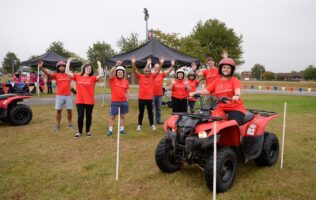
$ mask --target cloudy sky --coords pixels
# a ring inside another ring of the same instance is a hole
[[[244,36],[242,45],[244,52],[243,56],[245,63],[239,67],[239,71],[250,70],[254,64],[259,63],[265,66],[267,70],[275,72],[289,72],[293,70],[299,71],[310,65],[316,66],[316,0],[193,0],[134,0],[130,1],[116,0],[90,0],[86,1],[64,0],[1,0],[0,5],[0,60],[2,61],[8,51],[14,52],[21,61],[28,59],[31,55],[43,54],[51,42],[59,40],[64,42],[65,48],[85,57],[89,46],[98,41],[104,41],[117,50],[116,42],[122,36],[127,36],[132,32],[137,33],[141,39],[145,39],[145,25],[143,8],[148,8],[150,16],[148,28],[157,29],[167,33],[177,32],[182,36],[188,35],[199,20],[217,19],[226,24],[229,28],[233,28],[237,34]]]

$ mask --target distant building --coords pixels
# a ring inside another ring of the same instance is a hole
[[[252,79],[252,72],[250,71],[245,71],[241,72],[241,80],[243,80],[248,81]]]
[[[276,73],[275,75],[277,80],[292,81],[299,81],[303,80],[303,74],[299,72],[292,72],[290,73]]]

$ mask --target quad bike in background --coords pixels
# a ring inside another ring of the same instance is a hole
[[[206,107],[203,105],[203,101],[200,94],[194,96],[200,99],[200,109],[193,114],[185,113],[174,113],[164,122],[164,130],[166,134],[161,140],[157,146],[155,156],[156,164],[161,171],[168,173],[179,171],[184,161],[190,164],[196,164],[204,170],[206,184],[212,191],[213,185],[213,168],[214,122],[216,122],[217,129],[216,133],[217,137],[217,147],[216,192],[224,192],[232,186],[236,175],[237,165],[237,160],[245,163],[253,159],[258,166],[272,166],[277,162],[279,151],[279,143],[276,135],[265,131],[268,122],[274,118],[278,117],[278,114],[274,112],[247,109],[243,124],[239,126],[235,120],[228,120],[226,115],[221,109],[216,106],[219,102],[229,103],[232,99],[224,98],[218,99],[213,101],[210,106]]]
[[[23,99],[30,98],[31,98],[31,95],[27,93],[24,93],[20,94],[6,94],[0,95],[0,120],[7,123],[18,126],[21,125],[25,125],[29,123],[32,119],[33,113],[32,115],[32,111],[30,107],[26,105],[18,103],[23,101]]]

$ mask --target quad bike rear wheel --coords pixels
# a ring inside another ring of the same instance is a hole
[[[9,111],[8,116],[8,121],[13,125],[17,125],[17,126],[21,125],[25,125],[29,123],[32,119],[32,111],[30,107],[26,105],[22,104],[17,104],[13,106],[12,106]]]
[[[279,144],[278,139],[275,134],[267,132],[266,131],[264,135],[264,139],[263,148],[261,154],[258,158],[255,159],[256,164],[259,166],[271,166],[275,164],[277,162],[279,153]]]
[[[182,162],[179,158],[175,156],[172,144],[170,140],[166,137],[165,137],[163,138],[162,138],[156,149],[155,159],[157,165],[161,171],[169,173],[174,172],[180,170],[181,166],[182,166]]]
[[[237,158],[235,152],[229,147],[219,147],[217,152],[216,171],[216,192],[220,193],[225,191],[229,189],[232,185],[234,181],[236,175],[237,167]],[[213,188],[213,163],[214,165],[213,159],[213,155],[214,154],[210,155],[206,161],[205,172],[205,179],[208,187],[211,191]]]

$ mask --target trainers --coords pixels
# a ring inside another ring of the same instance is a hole
[[[141,127],[143,126],[139,125],[138,125],[136,130],[139,131],[141,131]]]
[[[72,123],[70,124],[66,127],[73,129],[74,129],[74,127]]]
[[[107,135],[108,136],[112,136],[113,135],[113,131],[108,130]]]
[[[56,125],[55,124],[54,131],[55,132],[59,132],[60,131],[60,127]]]
[[[87,131],[86,136],[90,137],[92,135],[90,134],[92,133],[88,132]]]
[[[82,134],[78,132],[74,137],[77,138],[81,137]]]
[[[152,130],[156,130],[156,129],[155,125],[152,125],[151,128]]]
[[[126,134],[126,130],[124,129],[123,128],[120,132],[120,134]]]
[[[156,124],[161,125],[165,123],[162,122],[156,122]]]

